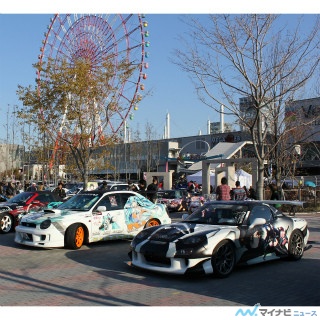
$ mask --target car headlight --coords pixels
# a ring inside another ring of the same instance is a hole
[[[197,236],[190,236],[184,239],[182,239],[178,242],[184,245],[189,246],[187,245],[195,246],[201,243],[207,243],[207,237],[204,235],[201,235]]]
[[[175,256],[178,257],[184,257],[189,256],[195,254],[200,251],[204,250],[205,246],[207,243],[207,238],[205,234],[201,234],[203,235],[192,235],[184,239],[181,239],[177,242],[176,247],[176,252]]]
[[[41,221],[40,228],[41,229],[45,229],[49,228],[51,224],[51,220],[49,219],[44,220],[42,223]]]

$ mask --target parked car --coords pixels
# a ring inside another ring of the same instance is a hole
[[[166,207],[162,204],[154,204],[144,197],[137,193],[132,191],[103,191],[95,190],[93,191],[85,191],[74,196],[56,208],[54,209],[46,209],[41,212],[24,216],[16,229],[15,242],[25,245],[44,248],[63,247],[74,249],[79,249],[84,244],[105,240],[122,239],[132,239],[138,232],[147,227],[171,223]]]
[[[32,191],[27,191],[18,194],[5,202],[0,202],[0,233],[7,233],[13,231],[17,225],[21,216],[31,210],[35,210],[41,207],[46,207],[50,203],[60,201],[60,198],[53,193],[49,191],[38,191],[30,192]]]
[[[184,197],[186,197],[188,193],[187,190],[180,189],[178,190],[159,190],[157,193],[158,200],[157,201],[158,203],[162,203],[166,205],[169,211],[177,211],[181,207],[181,203]]]
[[[247,201],[209,201],[184,220],[169,225],[157,226],[143,230],[136,235],[132,241],[130,255],[132,266],[152,271],[175,274],[190,274],[194,273],[207,274],[213,274],[219,277],[228,277],[237,264],[252,264],[282,258],[289,258],[293,260],[298,260],[302,257],[309,238],[309,232],[306,220],[301,218],[290,218],[272,206],[279,201],[267,201],[249,200]],[[287,204],[302,205],[302,202],[288,201],[280,201]]]
[[[10,199],[8,198],[4,195],[0,194],[0,202],[6,202]]]
[[[116,190],[128,190],[129,186],[128,183],[108,183],[107,186],[107,190],[113,191]]]
[[[189,213],[193,213],[195,210],[203,205],[205,201],[205,199],[202,195],[192,194],[190,198],[188,210]]]

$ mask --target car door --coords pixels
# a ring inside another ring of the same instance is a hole
[[[274,220],[272,212],[268,206],[260,205],[255,205],[251,210],[247,219],[244,223],[241,228],[241,234],[240,243],[244,245],[248,249],[242,257],[242,261],[243,260],[247,261],[260,256],[264,257],[269,250],[267,250],[269,246],[270,238],[272,237]]]
[[[107,236],[108,235],[123,233],[126,229],[123,206],[121,198],[120,193],[111,193],[104,196],[98,203],[95,207],[93,211],[93,218],[92,231],[93,235]],[[97,210],[101,207],[105,207],[106,211]]]

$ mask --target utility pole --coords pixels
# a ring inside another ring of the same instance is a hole
[[[9,126],[8,128],[9,122],[9,105],[8,103],[7,114],[7,118],[6,129],[7,133],[6,142],[7,147],[6,158],[6,179],[7,177],[9,166],[9,155],[10,151],[9,144]]]
[[[13,176],[14,170],[14,158],[13,153],[14,155],[15,141],[15,104],[13,107],[13,115],[12,132],[12,152],[11,157],[12,161],[11,172],[11,179],[12,181],[14,174]]]

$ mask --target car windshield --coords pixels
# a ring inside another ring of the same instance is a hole
[[[35,194],[31,192],[23,192],[21,193],[20,193],[15,196],[7,201],[7,203],[18,203],[25,202],[31,197]]]
[[[225,204],[215,204],[209,203],[197,209],[189,216],[183,222],[189,222],[205,224],[222,225],[240,225],[243,221],[249,209],[247,205]]]
[[[78,194],[74,196],[65,202],[58,206],[58,209],[64,210],[68,209],[69,210],[83,211],[87,211],[91,209],[101,197],[101,194],[89,193],[91,194]]]

